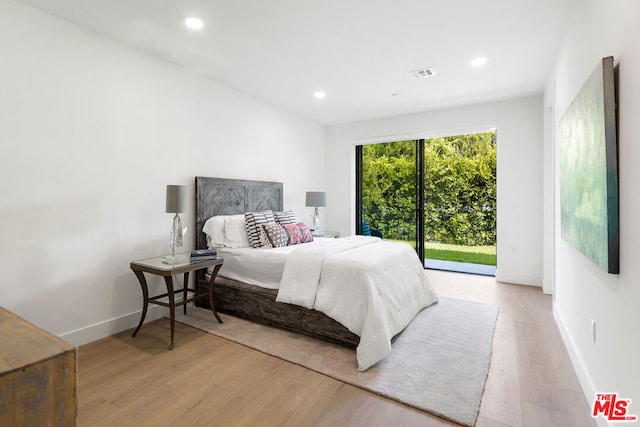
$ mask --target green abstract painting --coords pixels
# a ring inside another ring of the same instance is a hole
[[[560,177],[561,237],[604,270],[610,273],[619,273],[619,234],[618,201],[617,152],[615,126],[615,95],[613,57],[603,59],[584,85],[560,121],[559,135],[560,143]]]

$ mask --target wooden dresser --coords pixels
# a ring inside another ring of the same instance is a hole
[[[0,306],[0,426],[75,426],[77,422],[77,349],[63,340],[33,325]]]

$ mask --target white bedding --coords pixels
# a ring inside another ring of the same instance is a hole
[[[224,277],[238,281],[271,289],[278,289],[281,281],[286,259],[290,253],[302,245],[294,245],[278,248],[259,248],[245,247],[239,248],[219,247],[215,247],[219,256],[224,257],[224,263],[217,276]],[[324,241],[331,240],[335,241],[336,239],[315,238],[314,242],[306,243],[302,246],[321,244]]]
[[[354,236],[313,245],[302,245],[292,252],[285,263],[277,301],[300,305],[323,312],[339,322],[361,338],[357,350],[358,370],[365,370],[391,353],[391,339],[408,325],[419,311],[437,301],[437,295],[428,283],[421,263],[414,250],[408,244],[384,241],[374,237]]]

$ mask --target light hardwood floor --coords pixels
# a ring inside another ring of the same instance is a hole
[[[131,337],[131,330],[79,347],[79,426],[218,426],[307,426],[449,426],[453,424],[425,413],[298,366],[180,324],[176,325],[175,350],[168,351],[169,323],[165,318],[144,325],[136,338]],[[440,295],[496,304],[500,309],[496,328],[490,369],[476,426],[595,426],[587,401],[582,392],[551,312],[551,297],[543,294],[540,288],[499,283],[493,278],[428,270],[429,279]]]

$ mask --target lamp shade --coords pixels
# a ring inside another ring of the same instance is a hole
[[[166,213],[182,213],[186,212],[187,206],[187,187],[183,185],[166,185]]]
[[[306,192],[306,207],[326,207],[326,192]]]

